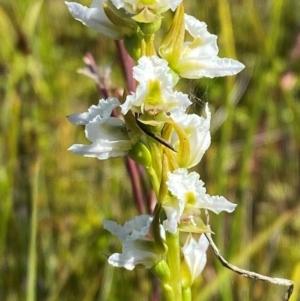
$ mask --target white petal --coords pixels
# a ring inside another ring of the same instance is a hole
[[[207,57],[216,56],[219,50],[217,44],[217,36],[209,33],[207,30],[207,24],[198,20],[192,16],[185,14],[185,25],[186,29],[190,34],[190,35],[197,40],[193,42],[186,42],[184,46],[194,46],[189,51],[190,56],[195,58],[200,56],[204,58]],[[195,47],[195,42],[199,43],[199,47]]]
[[[168,86],[172,88],[174,85],[173,79],[168,66],[168,62],[156,56],[147,57],[143,56],[138,60],[138,65],[133,68],[133,77],[140,83],[146,83],[150,80],[157,80],[161,81],[163,86]]]
[[[168,179],[167,183],[169,191],[180,200],[185,200],[185,197],[188,191],[194,191],[198,190],[198,194],[200,193],[201,195],[205,193],[204,183],[200,180],[199,179],[199,175],[195,172],[188,173],[188,170],[184,168],[174,170],[171,174],[171,172],[168,173]]]
[[[218,214],[219,213],[223,211],[229,212],[230,213],[234,211],[237,205],[230,202],[224,197],[222,196],[209,196],[207,193],[204,198],[198,201],[197,204],[199,207],[200,208],[205,208],[210,210]]]
[[[210,123],[211,115],[207,104],[205,109],[207,118],[200,117],[195,114],[186,114],[178,110],[170,114],[172,118],[182,129],[187,134],[190,146],[190,157],[187,163],[186,168],[190,168],[198,164],[202,158],[205,152],[210,145],[211,140],[210,133]],[[171,144],[177,149],[180,142],[175,130],[171,138]]]
[[[218,77],[235,75],[244,69],[245,67],[243,64],[236,60],[225,58],[214,57],[209,60],[199,60],[194,64],[195,68],[182,73],[185,75],[183,77],[194,79],[202,77],[207,77],[211,78]]]
[[[127,232],[122,226],[113,221],[108,220],[104,220],[103,223],[103,228],[107,230],[116,236],[122,241],[124,241],[125,240],[128,233]]]
[[[110,256],[108,260],[109,264],[110,264],[116,267],[123,267],[129,270],[133,270],[134,269],[136,265],[141,264],[145,266],[146,268],[150,268],[156,263],[157,255],[154,253],[150,252],[146,252],[135,250],[130,250],[130,251],[123,253],[116,253]]]
[[[222,211],[233,212],[236,206],[237,205],[230,202],[221,196],[211,196],[207,194],[204,185],[203,181],[200,180],[199,175],[195,172],[188,173],[187,169],[182,168],[173,171],[173,173],[168,172],[168,179],[167,184],[170,192],[185,204],[187,203],[186,196],[190,195],[194,195],[196,200],[194,204],[189,204],[189,210],[193,207],[201,209],[208,209],[218,214]]]
[[[78,125],[84,125],[88,124],[89,120],[89,113],[87,112],[83,112],[85,113],[75,114],[74,114],[67,116],[68,120],[73,124]]]
[[[165,4],[166,7],[166,5],[170,6],[170,9],[174,12],[177,7],[182,1],[183,0],[161,0],[161,2]],[[168,9],[163,10],[165,11]]]
[[[222,76],[234,75],[241,71],[245,66],[241,63],[235,60],[227,58],[219,58],[218,56],[217,36],[210,34],[207,30],[207,25],[193,17],[185,14],[185,25],[186,29],[193,38],[193,40],[183,43],[180,55],[172,68],[183,78],[198,79],[196,78],[207,77],[212,78]]]
[[[141,264],[145,266],[146,268],[150,268],[159,260],[160,256],[156,253],[156,249],[154,241],[150,240],[147,236],[153,219],[153,217],[148,215],[143,215],[133,218],[135,219],[126,222],[123,227],[114,222],[105,220],[104,223],[104,228],[111,232],[113,234],[119,237],[123,244],[122,253],[116,253],[110,256],[108,262],[112,265],[118,267],[123,267],[127,269],[132,270],[136,265]]]
[[[111,157],[123,156],[126,155],[132,146],[131,142],[129,138],[126,126],[120,119],[110,116],[114,108],[116,108],[121,103],[115,98],[111,97],[106,100],[102,99],[99,102],[98,106],[92,105],[87,112],[71,115],[67,118],[73,123],[78,125],[85,124],[85,136],[93,143],[90,145],[74,144],[68,149],[74,153],[88,157],[95,157],[101,160],[107,159]]]
[[[98,139],[112,141],[127,141],[129,140],[126,126],[123,121],[117,118],[113,117],[108,118],[108,120],[104,123],[100,116],[96,117],[86,125],[85,130],[86,136],[91,142],[98,140]]]
[[[200,275],[204,268],[207,260],[206,251],[209,245],[209,243],[205,236],[205,235],[202,234],[199,239],[197,243],[194,238],[191,238],[189,244],[185,245],[182,249],[185,259],[190,269],[193,281]]]
[[[105,99],[100,99],[98,105],[93,105],[89,108],[87,112],[76,114],[74,114],[67,116],[68,120],[72,123],[76,125],[85,125],[94,120],[94,118],[97,118],[97,122],[100,124],[106,122],[111,115],[112,112],[114,108],[119,107],[120,103],[118,99],[114,97],[109,97],[108,99],[104,100]]]
[[[132,146],[130,142],[128,141],[118,142],[120,141],[113,141],[97,140],[90,145],[76,144],[72,145],[68,150],[76,154],[81,155],[85,157],[94,157],[99,159],[100,160],[105,160],[112,157],[125,156],[131,148]]]
[[[162,13],[170,9],[174,11],[177,7],[182,1],[183,0],[165,0],[153,1],[152,4],[143,4],[143,2],[138,0],[112,0],[113,3],[118,9],[123,8],[128,12],[132,14],[136,14],[143,10],[146,6],[148,9],[153,10],[157,13]]]
[[[179,111],[186,111],[186,110],[192,103],[189,99],[187,94],[185,94],[179,91],[174,91],[173,95],[174,99],[175,100],[173,105],[171,104],[169,104],[169,110],[171,113],[174,109],[175,110],[179,109]]]
[[[191,103],[187,95],[181,92],[173,91],[173,88],[176,83],[170,71],[167,61],[163,60],[156,56],[148,57],[144,56],[138,60],[138,65],[133,68],[133,76],[139,83],[135,93],[128,95],[124,104],[120,106],[122,109],[122,113],[125,114],[130,110],[137,112],[152,111],[165,111],[169,112],[179,108],[184,111]],[[157,95],[152,95],[151,87],[154,84],[161,88],[156,91]],[[155,100],[155,102],[151,102],[151,100]]]
[[[130,233],[130,236],[136,238],[143,236],[145,236],[148,234],[153,218],[153,217],[149,215],[141,215],[134,218],[134,219],[129,221],[124,224],[124,228],[126,229],[127,233]]]
[[[172,207],[167,206],[163,206],[164,209],[167,216],[167,219],[163,221],[163,226],[165,230],[166,231],[167,231],[174,234],[177,232],[178,223],[180,222],[180,217],[182,213],[180,210],[177,210]]]
[[[72,152],[87,157],[95,157],[101,160],[107,159],[111,157],[123,156],[127,154],[132,147],[132,145],[127,133],[126,129],[123,123],[119,120],[115,118],[109,118],[107,122],[102,124],[97,122],[101,122],[101,118],[95,117],[92,122],[88,123],[85,130],[86,136],[92,143],[91,145],[74,144],[68,149]]]
[[[113,234],[119,237],[120,240],[125,241],[128,237],[132,237],[133,236],[136,238],[147,235],[149,231],[153,217],[149,215],[140,215],[142,216],[138,216],[131,220],[125,223],[124,226],[120,226],[115,222],[107,220],[104,220],[104,229],[106,229],[112,233]]]
[[[137,101],[136,98],[136,93],[132,92],[132,94],[127,96],[126,99],[126,100],[121,106],[120,104],[122,114],[126,115],[127,114],[130,109],[131,111],[131,109],[136,112],[140,110],[139,107],[142,105],[142,101]]]
[[[118,28],[112,23],[110,21],[105,14],[102,7],[102,1],[94,1],[91,8],[82,5],[75,2],[65,2],[70,12],[75,19],[81,22],[85,25],[113,39],[122,39],[122,36],[118,30]]]

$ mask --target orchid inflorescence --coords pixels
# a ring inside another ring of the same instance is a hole
[[[108,261],[111,265],[131,270],[140,265],[152,270],[162,283],[166,300],[191,300],[190,287],[202,271],[206,263],[206,251],[209,243],[203,233],[211,233],[210,229],[202,220],[201,211],[210,210],[218,214],[223,211],[233,212],[236,206],[221,196],[209,196],[198,173],[188,171],[200,162],[211,141],[210,132],[211,113],[207,104],[205,106],[205,117],[187,113],[187,109],[192,103],[188,95],[174,88],[181,79],[195,79],[234,75],[243,69],[244,65],[236,60],[218,57],[217,37],[207,31],[207,25],[184,13],[184,8],[181,0],[94,0],[90,8],[74,2],[66,2],[69,10],[73,17],[87,26],[115,40],[123,40],[126,50],[136,63],[132,72],[137,84],[136,90],[129,93],[125,92],[122,98],[110,97],[100,100],[97,105],[93,105],[84,113],[69,115],[69,121],[76,125],[85,125],[85,136],[92,142],[88,145],[74,144],[68,149],[74,153],[103,160],[113,157],[126,156],[144,166],[148,173],[157,201],[154,212],[150,215],[143,214],[132,219],[122,226],[112,221],[104,220],[104,228],[122,240],[122,253],[111,254]],[[175,11],[170,28],[157,50],[154,44],[155,38],[163,20],[162,14],[169,10]],[[188,233],[186,243],[181,248],[179,236],[183,232]],[[186,33],[191,37],[186,40]]]

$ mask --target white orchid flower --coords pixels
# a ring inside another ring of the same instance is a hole
[[[131,220],[125,223],[123,227],[119,225],[115,222],[107,220],[104,221],[104,228],[110,232],[115,235],[121,240],[123,244],[122,249],[122,253],[116,253],[111,255],[108,260],[109,264],[118,267],[123,267],[129,270],[133,270],[136,265],[144,265],[146,268],[150,268],[160,261],[160,257],[156,250],[156,247],[154,241],[147,237],[153,218],[152,216],[146,215],[136,216],[133,220]],[[165,235],[163,229],[161,226],[161,235]]]
[[[206,114],[206,118],[201,117],[195,114],[187,114],[181,111],[177,110],[171,113],[171,117],[176,123],[187,135],[190,146],[190,153],[188,161],[186,165],[181,167],[190,168],[198,164],[202,158],[205,152],[210,145],[211,140],[210,131],[210,126],[211,114],[209,110],[207,103],[205,109]],[[170,141],[170,144],[177,150],[180,142],[177,135],[175,131],[174,131]]]
[[[132,14],[136,14],[146,8],[157,13],[162,13],[170,9],[173,11],[177,8],[177,6],[183,1],[181,0],[132,0],[112,0],[112,2],[115,6],[118,9],[123,8],[128,12]]]
[[[195,172],[188,173],[188,170],[184,168],[180,168],[172,172],[168,172],[168,177],[167,186],[173,197],[163,204],[163,207],[166,213],[167,219],[163,223],[165,230],[166,230],[172,233],[176,233],[178,224],[182,222],[187,222],[194,223],[194,217],[197,217],[200,213],[200,209],[208,209],[218,214],[223,211],[232,212],[235,210],[236,205],[230,202],[222,196],[211,196],[206,193],[206,189],[204,186],[204,182],[200,180],[199,174]]]
[[[239,61],[227,58],[219,58],[218,56],[217,36],[209,33],[207,30],[207,26],[205,22],[202,22],[191,16],[185,14],[185,25],[186,29],[193,38],[193,41],[189,42],[185,42],[181,56],[178,61],[177,67],[180,72],[181,77],[194,79],[204,77],[214,78],[215,77],[233,75],[238,73],[246,67],[241,63]]]
[[[182,247],[182,251],[184,256],[184,259],[189,269],[190,273],[190,278],[191,276],[190,282],[193,283],[196,278],[200,275],[204,268],[206,264],[207,260],[206,252],[209,245],[209,243],[207,239],[203,233],[199,238],[198,243],[192,236],[189,240],[189,243]]]
[[[190,15],[184,14],[185,29],[193,39],[190,41],[184,41],[179,38],[178,44],[171,46],[175,48],[171,50],[169,44],[162,46],[160,50],[160,54],[169,61],[171,67],[177,74],[183,78],[196,79],[204,77],[214,78],[215,77],[235,75],[246,67],[237,60],[226,58],[219,58],[218,55],[219,50],[217,44],[217,36],[209,33],[207,30],[207,26],[205,22],[200,21]],[[171,42],[170,38],[166,41]]]
[[[120,31],[107,17],[101,4],[107,2],[103,0],[94,0],[89,8],[87,7],[75,2],[65,2],[72,16],[77,20],[81,22],[86,26],[107,36],[115,40],[123,38],[123,34]]]
[[[143,113],[146,112],[155,115],[160,112],[169,112],[176,109],[185,110],[192,102],[188,99],[188,95],[181,92],[173,91],[173,88],[176,83],[168,66],[168,62],[156,56],[148,57],[144,56],[138,60],[138,65],[133,68],[133,76],[139,83],[135,93],[127,96],[125,103],[121,105],[122,113],[125,114],[130,110]]]
[[[128,135],[126,126],[123,121],[114,117],[110,117],[112,110],[120,105],[119,99],[112,97],[105,100],[102,98],[97,106],[93,105],[87,110],[89,111],[79,114],[75,114],[68,116],[70,122],[76,125],[85,125],[85,136],[93,143],[90,145],[74,144],[68,149],[74,153],[88,157],[95,157],[101,160],[107,159],[111,157],[122,156],[126,155],[132,147],[132,145]]]

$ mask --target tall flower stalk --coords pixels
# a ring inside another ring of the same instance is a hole
[[[84,125],[86,138],[91,142],[87,145],[75,144],[68,149],[72,152],[87,157],[93,157],[103,160],[118,156],[127,156],[146,169],[156,200],[153,212],[134,217],[123,225],[108,220],[104,220],[104,228],[119,238],[122,243],[122,250],[109,256],[108,262],[114,266],[131,270],[138,266],[150,269],[160,280],[166,301],[192,301],[191,286],[205,267],[208,242],[204,234],[211,233],[210,227],[203,222],[203,213],[208,210],[218,214],[223,211],[232,213],[237,206],[222,196],[209,196],[199,174],[188,170],[198,164],[210,145],[210,125],[211,113],[206,103],[204,117],[193,114],[187,114],[187,110],[192,103],[188,95],[176,89],[178,82],[183,78],[196,79],[235,75],[243,69],[244,65],[236,60],[218,57],[217,37],[207,31],[207,26],[193,17],[185,14],[182,0],[173,1],[169,0],[147,1],[125,0],[94,0],[89,8],[74,2],[66,2],[68,8],[73,17],[87,26],[115,40],[124,40],[125,48],[136,64],[131,71],[136,82],[136,89],[125,93],[121,98],[109,97],[88,108],[86,112],[73,114],[68,117],[74,125]],[[169,10],[176,11],[169,31],[157,48],[155,42],[163,20],[163,13]],[[186,242],[181,245],[182,237],[186,237]],[[193,38],[186,40],[186,34]]]

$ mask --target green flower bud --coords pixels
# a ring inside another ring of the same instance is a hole
[[[142,165],[146,167],[151,167],[152,165],[152,157],[150,152],[148,148],[140,141],[138,141],[129,152],[128,154],[130,157],[132,159]]]
[[[184,256],[182,256],[180,267],[181,273],[181,284],[184,289],[191,287],[192,283],[193,285],[193,280],[191,272],[189,267],[186,261]]]
[[[133,59],[136,61],[142,56],[142,52],[141,48],[142,38],[137,34],[134,35],[125,37],[124,40],[124,45],[128,53],[131,57]]]
[[[160,280],[164,284],[169,282],[171,276],[169,267],[165,260],[161,260],[161,261],[154,265],[151,269],[151,270]]]
[[[138,21],[138,23],[142,31],[145,35],[150,35],[154,34],[160,29],[161,25],[161,18],[154,22],[148,23]]]

